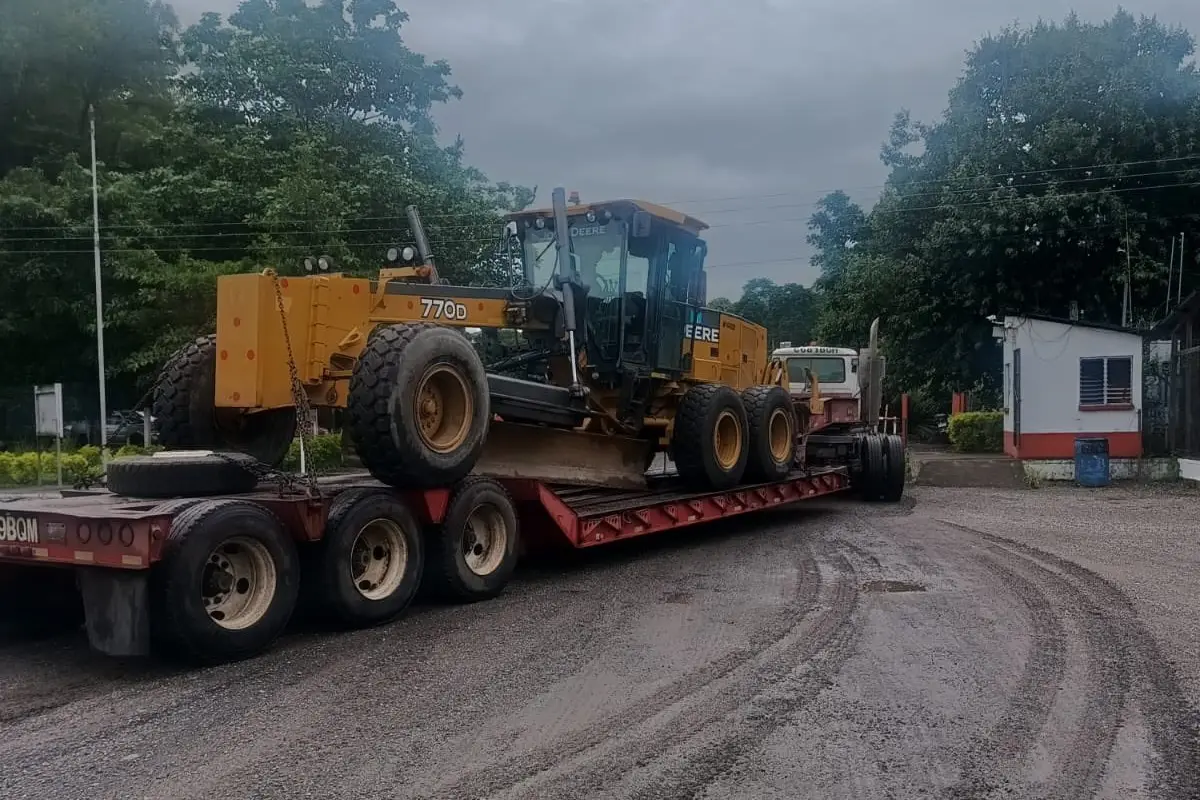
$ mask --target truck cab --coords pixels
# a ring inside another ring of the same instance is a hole
[[[859,398],[860,386],[858,377],[859,353],[853,349],[813,345],[796,347],[785,341],[781,346],[773,351],[773,357],[782,361],[787,369],[790,393],[796,398],[805,398],[811,394],[808,384],[807,371],[811,371],[817,380],[822,397]]]

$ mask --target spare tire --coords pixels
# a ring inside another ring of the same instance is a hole
[[[109,463],[106,472],[108,489],[117,495],[140,498],[201,497],[252,492],[257,484],[256,459],[241,453],[218,453],[179,451],[149,456],[138,456],[116,459]]]
[[[466,337],[451,329],[426,323],[392,325],[378,329],[354,367],[347,404],[351,437],[363,465],[380,481],[399,488],[431,488],[455,484],[472,470],[483,448],[491,420],[490,403],[486,374],[480,357]]]

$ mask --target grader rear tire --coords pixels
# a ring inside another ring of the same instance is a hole
[[[745,478],[752,482],[768,482],[781,480],[789,474],[792,469],[796,445],[796,417],[789,392],[779,386],[755,386],[743,391],[742,396],[749,422],[749,457]]]
[[[477,461],[485,443],[491,417],[487,378],[481,359],[465,336],[445,327],[420,323],[391,325],[378,330],[354,367],[348,400],[349,425],[352,442],[365,467],[380,481],[399,488],[432,488],[451,485],[466,477]]]
[[[165,365],[154,393],[151,412],[158,422],[160,443],[168,449],[193,449],[230,450],[244,453],[268,465],[277,466],[283,461],[295,436],[297,424],[296,410],[292,407],[247,413],[238,409],[217,408],[215,404],[216,335],[198,338],[181,349]]]
[[[680,476],[687,483],[700,489],[726,490],[735,486],[743,479],[749,457],[749,423],[741,397],[730,387],[718,384],[698,384],[687,391],[677,411],[671,445],[671,453]]]

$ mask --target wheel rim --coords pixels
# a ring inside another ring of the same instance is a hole
[[[776,409],[770,416],[768,427],[769,444],[772,457],[778,464],[790,459],[793,441],[792,427],[788,412],[784,409]]]
[[[739,421],[734,413],[729,410],[724,410],[718,415],[714,428],[714,447],[715,455],[718,465],[725,471],[729,471],[735,467],[742,451],[742,430]]]
[[[400,525],[392,519],[379,518],[362,526],[352,545],[350,566],[352,581],[357,591],[367,600],[380,600],[391,596],[402,582],[407,568],[408,552],[407,541]]]
[[[481,505],[470,514],[463,534],[462,551],[465,562],[470,571],[479,576],[487,576],[497,570],[504,559],[508,548],[509,532],[507,523],[499,510],[490,505]]]
[[[202,601],[209,618],[224,629],[239,630],[253,626],[265,616],[276,593],[277,571],[272,555],[260,541],[238,535],[224,541],[211,552],[206,562],[202,582]]]
[[[473,399],[465,381],[459,371],[449,365],[441,364],[429,368],[421,378],[414,400],[419,433],[424,444],[436,453],[449,453],[459,447],[467,439],[473,408]]]

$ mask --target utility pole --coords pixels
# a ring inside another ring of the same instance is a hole
[[[93,229],[95,298],[96,308],[96,328],[100,417],[99,421],[102,463],[107,464],[107,431],[106,427],[107,415],[106,380],[103,307],[98,191],[98,170],[96,148],[96,124],[94,106],[89,104],[90,141],[92,172]]]
[[[1168,287],[1165,312],[1164,316],[1169,315],[1171,310],[1170,304],[1170,300],[1172,293],[1172,288],[1174,281],[1175,249],[1176,239],[1172,236],[1169,261],[1168,280]]]
[[[1131,253],[1127,214],[1125,220],[1125,245],[1124,249],[1126,256],[1126,271],[1123,296],[1122,327],[1129,327],[1129,320],[1131,311],[1130,307],[1131,303],[1131,279],[1132,275],[1131,266]]]
[[[1181,232],[1180,237],[1180,247],[1179,270],[1178,281],[1177,304],[1182,302],[1182,286],[1184,259],[1185,232]]]

